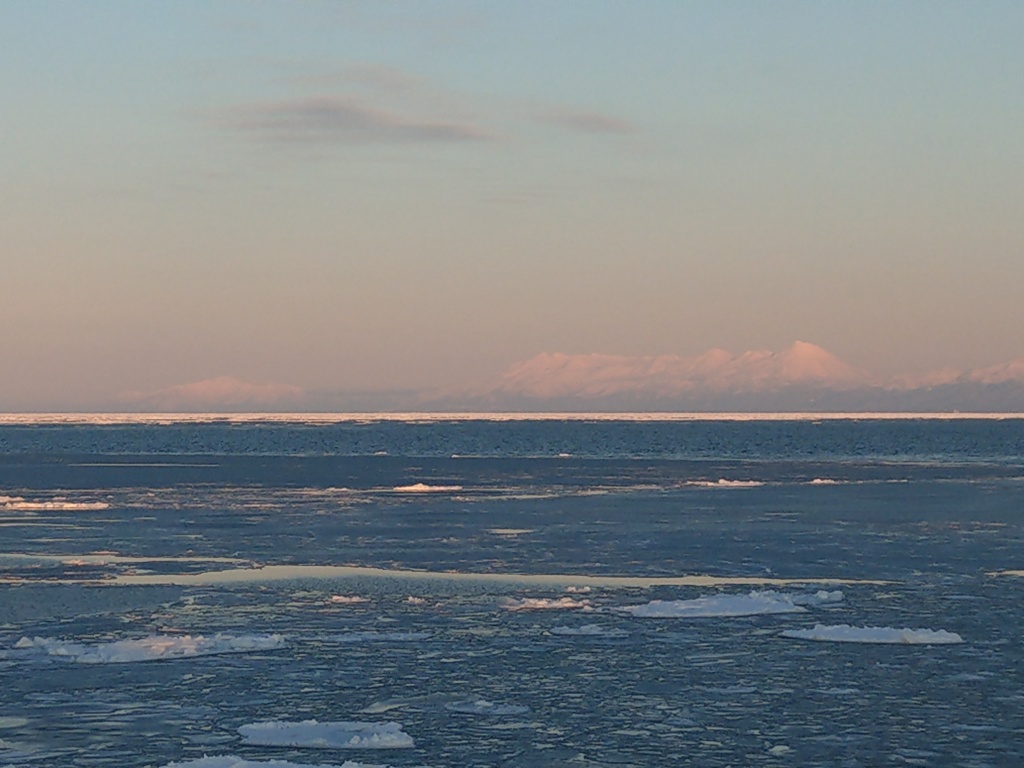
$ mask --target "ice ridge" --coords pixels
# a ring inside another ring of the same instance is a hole
[[[848,625],[828,625],[818,624],[812,629],[804,629],[786,630],[780,633],[782,637],[815,641],[886,644],[959,644],[965,642],[959,634],[943,630],[879,627],[859,627]]]
[[[843,601],[843,592],[822,590],[809,594],[788,593],[771,590],[756,590],[745,594],[718,594],[683,600],[655,600],[642,605],[626,606],[622,610],[637,617],[648,618],[688,618],[731,617],[804,612],[808,607]]]
[[[368,722],[346,721],[322,722],[313,719],[297,722],[267,721],[243,725],[237,729],[244,743],[266,746],[277,746],[320,749],[385,749],[410,748],[414,746],[413,738],[402,730],[402,726],[396,722]]]
[[[41,637],[23,637],[14,645],[15,649],[22,651],[37,651],[47,656],[62,657],[80,663],[100,664],[105,663],[127,663],[177,659],[211,655],[265,651],[283,647],[286,643],[284,637],[278,634],[264,635],[255,634],[235,636],[218,633],[210,637],[186,635],[153,635],[136,639],[129,639],[91,645]]]

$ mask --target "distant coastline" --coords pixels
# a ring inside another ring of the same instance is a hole
[[[1024,412],[788,412],[546,412],[542,411],[502,412],[410,412],[164,412],[160,413],[102,412],[70,412],[0,413],[0,426],[62,424],[87,424],[91,425],[201,423],[298,423],[321,424],[349,422],[373,422],[526,421],[620,421],[631,422],[748,421],[901,420],[1024,420]]]

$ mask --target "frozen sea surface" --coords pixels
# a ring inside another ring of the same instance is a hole
[[[177,422],[167,417],[140,423],[0,422],[0,767],[279,768],[387,766],[875,766],[880,765],[995,766],[1024,764],[1024,651],[1020,640],[1024,594],[1024,421],[1014,419],[797,421],[403,420]],[[343,735],[404,745],[365,754],[329,745]]]
[[[269,746],[294,747],[308,749],[398,749],[413,748],[414,741],[397,722],[371,722],[355,721],[321,722],[314,720],[306,720],[299,722],[268,721],[243,725],[237,729],[244,743]]]
[[[962,637],[956,633],[942,630],[883,627],[854,627],[847,625],[839,625],[831,626],[818,624],[814,628],[785,630],[779,634],[783,637],[832,642],[899,644],[922,644],[926,645],[945,644],[958,644],[964,642]]]
[[[382,765],[362,763],[348,760],[341,764],[317,764],[301,763],[279,760],[248,760],[235,756],[206,757],[169,764],[163,768],[388,768]]]
[[[813,593],[803,594],[779,592],[774,590],[759,590],[744,594],[719,594],[682,600],[653,600],[643,605],[627,606],[621,610],[637,617],[650,618],[694,618],[737,617],[789,613],[802,613],[808,610],[807,606],[818,606],[841,602],[843,598],[842,592],[821,590]]]
[[[52,638],[24,637],[14,644],[14,650],[6,654],[7,658],[25,658],[37,654],[68,659],[81,663],[127,663],[176,659],[219,654],[254,652],[281,648],[286,643],[281,635],[253,635],[233,636],[219,633],[211,637],[187,635],[151,635],[141,638],[91,644],[68,642]]]

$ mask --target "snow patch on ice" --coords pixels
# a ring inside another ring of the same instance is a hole
[[[180,762],[167,763],[163,768],[387,768],[386,766],[366,764],[348,760],[339,766],[335,764],[315,764],[297,763],[281,760],[257,761],[248,760],[232,755],[224,756],[206,757]]]
[[[879,627],[857,627],[849,625],[826,625],[818,624],[812,629],[785,630],[779,634],[783,637],[807,640],[833,642],[889,644],[959,644],[965,642],[959,634],[943,630]]]
[[[267,746],[282,746],[300,748],[329,749],[384,749],[411,748],[415,743],[398,722],[367,722],[349,721],[319,722],[313,719],[299,722],[267,721],[244,725],[237,729],[243,739],[243,743]]]
[[[532,598],[508,599],[501,603],[501,607],[508,611],[549,610],[591,610],[592,606],[589,600],[577,600],[567,597],[561,598]]]
[[[480,699],[446,704],[445,709],[457,713],[464,714],[498,716],[524,714],[529,711],[529,707],[516,705],[502,704]]]
[[[219,633],[210,637],[185,635],[153,635],[145,637],[91,645],[41,637],[23,637],[13,646],[18,650],[39,652],[46,656],[61,657],[80,663],[128,663],[186,658],[210,655],[255,652],[278,649],[285,645],[285,638],[279,634],[231,636]]]
[[[771,590],[756,590],[746,594],[723,594],[706,596],[685,600],[655,600],[643,605],[627,606],[621,610],[636,617],[649,618],[682,618],[735,617],[770,614],[795,613],[807,611],[806,607],[841,602],[843,598],[843,592],[820,590],[811,594],[788,593]]]

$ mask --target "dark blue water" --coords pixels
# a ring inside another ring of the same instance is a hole
[[[477,420],[351,421],[327,424],[231,422],[228,416],[221,422],[165,424],[155,428],[149,424],[73,425],[62,424],[4,425],[0,429],[0,455],[36,456],[122,455],[315,456],[349,457],[374,455],[383,451],[394,456],[448,458],[453,454],[499,458],[536,458],[568,453],[581,458],[807,461],[1005,462],[1019,464],[1024,453],[1024,432],[1021,419],[904,420],[884,419],[855,419],[808,421],[588,421],[583,418],[510,422]]]
[[[0,766],[160,766],[214,755],[340,766],[347,760],[396,766],[931,765],[999,766],[1024,764],[1023,577],[1006,573],[1024,568],[1024,420],[790,421],[782,422],[437,421],[312,424],[215,422],[156,425],[0,425],[0,590]],[[397,721],[416,742],[411,750],[327,750],[242,744],[236,729],[247,722],[321,720]],[[821,589],[842,590],[842,599],[783,614],[650,619],[623,610],[657,600],[735,597],[768,588],[799,600]],[[279,648],[177,659],[90,664],[75,656],[125,640],[219,633],[238,639],[282,635]],[[952,645],[812,642],[782,638],[781,631],[818,625],[945,630],[964,639]],[[384,574],[272,577],[228,585],[206,577],[190,584],[175,576],[276,565],[364,567],[429,572],[416,580]],[[676,577],[717,576],[718,582],[640,587],[582,577]],[[459,710],[477,699],[508,706],[514,714]],[[500,581],[454,579],[449,574],[509,575]],[[509,611],[529,598],[544,609]]]

